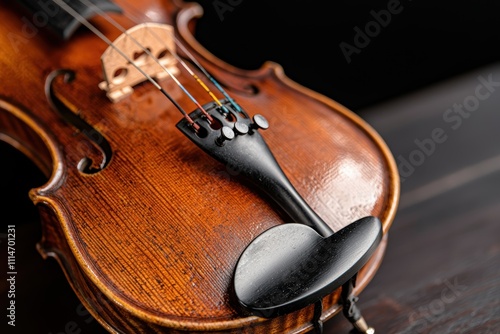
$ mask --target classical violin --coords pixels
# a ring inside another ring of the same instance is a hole
[[[359,332],[373,333],[356,304],[357,297],[375,275],[384,253],[399,198],[399,179],[393,157],[380,136],[364,121],[343,106],[288,79],[279,65],[269,62],[253,72],[236,68],[211,55],[194,37],[195,20],[203,14],[200,5],[176,1],[42,0],[18,0],[1,8],[0,139],[26,154],[50,179],[45,185],[30,190],[30,197],[40,212],[43,236],[37,247],[43,257],[53,257],[58,261],[76,295],[104,328],[113,333],[211,332],[216,333],[283,333],[322,332],[322,322],[342,312]]]

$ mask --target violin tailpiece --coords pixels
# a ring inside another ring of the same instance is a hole
[[[297,192],[284,173],[259,131],[267,129],[269,125],[266,119],[261,115],[255,115],[252,119],[244,112],[238,112],[230,101],[224,100],[223,105],[229,113],[213,101],[202,107],[213,119],[211,124],[199,108],[189,115],[200,129],[195,131],[192,125],[184,118],[176,125],[186,136],[204,151],[212,157],[236,172],[235,176],[250,183],[265,193],[288,214],[292,221],[312,226],[323,235],[330,235],[332,231],[314,212]]]
[[[204,151],[217,160],[238,171],[238,177],[248,181],[266,194],[288,215],[286,224],[278,225],[262,233],[251,242],[240,256],[234,273],[234,291],[241,306],[246,310],[256,315],[269,318],[292,312],[316,302],[341,286],[361,269],[376,249],[382,237],[382,225],[378,218],[370,216],[362,218],[348,225],[335,233],[314,211],[297,192],[284,173],[257,129],[266,129],[269,125],[263,116],[257,115],[251,119],[244,113],[239,113],[225,100],[223,105],[230,111],[226,114],[213,102],[203,107],[212,118],[211,123],[199,108],[189,115],[196,124],[196,129],[185,117],[176,126],[190,139]]]

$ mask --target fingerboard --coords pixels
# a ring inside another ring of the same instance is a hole
[[[17,2],[23,5],[33,16],[28,18],[31,24],[37,26],[42,25],[46,26],[62,39],[66,40],[70,38],[78,28],[80,24],[77,20],[67,13],[55,3],[51,0],[17,0]],[[88,20],[97,15],[92,9],[79,0],[63,0],[83,17]],[[112,12],[121,13],[122,9],[111,1],[107,0],[88,0],[101,10],[107,12]]]

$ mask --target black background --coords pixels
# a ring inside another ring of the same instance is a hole
[[[331,1],[297,0],[284,1],[242,0],[208,0],[199,2],[206,12],[197,25],[196,36],[205,47],[220,58],[238,67],[250,69],[258,68],[265,60],[272,60],[282,65],[287,75],[296,81],[326,95],[343,104],[354,111],[417,89],[500,59],[498,44],[500,35],[499,20],[500,2],[484,0],[472,1],[446,1],[400,0],[400,13],[392,15],[389,24],[381,28],[378,34],[370,39],[369,44],[351,57],[351,63],[347,62],[339,45],[343,42],[354,45],[355,27],[365,30],[366,24],[375,19],[370,11],[379,12],[386,9],[391,1],[367,1],[353,0]],[[216,6],[224,9],[215,10]]]

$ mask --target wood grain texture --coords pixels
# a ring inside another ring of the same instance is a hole
[[[238,332],[303,332],[311,328],[312,306],[279,318],[268,320],[245,315],[236,307],[231,294],[231,277],[239,254],[257,235],[273,226],[287,222],[284,214],[268,203],[262,195],[235,181],[237,172],[212,160],[180,134],[174,126],[181,115],[163,96],[147,83],[136,88],[133,95],[115,104],[110,103],[98,86],[102,79],[99,58],[107,46],[85,30],[80,30],[68,44],[49,39],[42,30],[35,37],[22,36],[22,12],[13,5],[0,10],[0,18],[5,32],[17,32],[18,43],[12,44],[12,35],[5,33],[0,38],[2,44],[0,74],[3,81],[13,83],[1,87],[0,130],[3,139],[31,156],[50,178],[47,184],[30,192],[31,199],[40,208],[44,235],[38,250],[45,256],[55,257],[62,266],[71,285],[89,311],[110,331],[142,332],[185,331]],[[189,37],[188,23],[199,13],[193,5],[183,11],[170,2],[145,1],[137,5],[142,12],[155,10],[158,22],[171,23],[182,28],[182,37],[201,62],[224,83],[235,98],[250,114],[261,113],[269,119],[272,128],[263,135],[287,175],[305,199],[335,231],[364,215],[380,216],[385,234],[391,226],[399,199],[399,180],[391,154],[376,132],[358,117],[337,103],[299,86],[286,78],[279,67],[270,63],[258,71],[250,72],[237,70],[216,60]],[[76,78],[71,84],[58,80],[55,85],[56,96],[107,139],[113,150],[112,160],[104,170],[92,175],[82,174],[77,167],[83,156],[89,156],[97,163],[103,158],[96,146],[49,107],[44,92],[44,80],[50,72],[60,68],[75,70]],[[386,241],[359,275],[358,294],[367,285],[379,266],[385,249]],[[172,81],[164,80],[161,85],[188,111],[195,108]],[[179,79],[195,96],[205,97],[206,93],[181,69]],[[338,292],[324,299],[325,320],[338,312]],[[100,18],[94,21],[112,40],[119,34]],[[129,20],[116,16],[125,27],[133,25]]]

